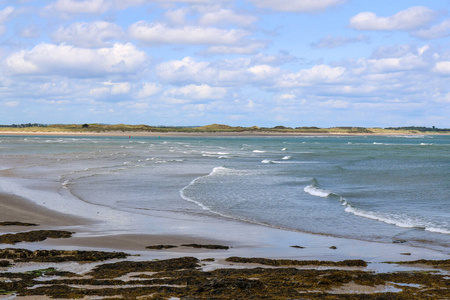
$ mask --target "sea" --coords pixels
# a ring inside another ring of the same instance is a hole
[[[0,191],[22,195],[42,205],[72,213],[78,213],[76,207],[82,204],[86,210],[95,211],[98,207],[143,217],[165,212],[173,212],[188,216],[207,216],[223,220],[230,219],[288,231],[294,231],[376,242],[401,243],[449,252],[450,246],[450,135],[399,136],[328,136],[320,137],[298,136],[217,137],[205,136],[125,136],[103,137],[53,136],[0,136]],[[44,191],[55,187],[60,197],[34,198],[38,190]],[[121,223],[114,219],[108,221]]]

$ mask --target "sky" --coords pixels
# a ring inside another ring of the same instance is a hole
[[[238,126],[316,126],[320,127],[349,126],[376,127],[405,126],[450,127],[450,0],[377,0],[38,0],[0,0],[0,124],[42,123],[46,124],[119,123],[176,126],[198,126],[216,123]]]

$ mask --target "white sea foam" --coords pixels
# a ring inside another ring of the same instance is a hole
[[[216,167],[207,175],[198,177],[192,180],[189,185],[186,186],[180,190],[180,196],[185,200],[189,202],[193,203],[197,205],[204,210],[208,211],[212,211],[210,208],[200,202],[195,200],[191,198],[186,195],[185,191],[196,184],[198,181],[207,176],[212,176],[216,174],[221,174],[229,172],[231,170],[224,167]]]
[[[348,204],[345,210],[346,212],[354,214],[354,215],[378,221],[397,226],[403,228],[419,228],[423,229],[427,231],[439,233],[444,234],[450,234],[450,230],[443,228],[436,227],[421,220],[406,216],[399,215],[395,214],[376,212],[362,210],[354,207]]]
[[[313,161],[288,161],[284,160],[286,161],[270,161],[271,163],[278,164],[318,164],[321,162]]]
[[[265,159],[266,160],[262,160],[261,163],[266,164],[268,164],[272,162],[271,160]]]
[[[65,180],[62,184],[63,188],[68,189],[67,185],[68,185],[70,181],[69,180]]]
[[[382,213],[377,213],[358,209],[350,205],[346,206],[345,211],[353,214],[357,216],[363,217],[374,220],[383,222],[389,224],[404,228],[411,228],[418,227],[418,226],[405,220],[397,219],[393,215],[389,216],[380,214]]]
[[[286,160],[287,160],[291,159],[291,156],[285,156],[281,159]]]
[[[266,151],[260,150],[253,150],[253,153],[266,153]]]
[[[331,195],[332,193],[329,191],[328,191],[321,189],[314,185],[309,185],[304,188],[304,190],[305,192],[313,196],[315,196],[325,198]]]
[[[423,135],[396,135],[391,137],[404,138],[412,139],[419,138],[424,138],[427,136]]]
[[[450,234],[450,230],[441,228],[431,227],[426,227],[425,230],[427,231],[439,233],[446,234]]]

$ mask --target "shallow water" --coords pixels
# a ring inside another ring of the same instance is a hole
[[[173,211],[191,215],[203,214],[230,218],[277,228],[383,242],[406,241],[410,244],[443,250],[450,246],[450,200],[448,194],[450,187],[450,136],[380,137],[229,137],[224,138],[212,137],[131,137],[5,137],[0,137],[0,170],[12,177],[24,179],[27,185],[33,185],[33,179],[40,180],[54,178],[61,190],[61,195],[75,196],[85,202],[119,211],[143,214],[153,214],[158,211]]]

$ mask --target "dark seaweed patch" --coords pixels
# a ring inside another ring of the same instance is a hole
[[[366,267],[367,263],[362,260],[346,260],[337,262],[329,261],[322,261],[314,260],[310,261],[292,260],[286,260],[282,259],[276,260],[277,259],[255,258],[230,257],[225,260],[229,262],[240,263],[255,263],[264,265],[275,266],[318,266],[316,265],[323,266],[338,266],[361,267]]]
[[[170,245],[154,245],[150,246],[147,246],[146,249],[159,250],[166,249],[175,248],[178,246]]]
[[[39,224],[30,223],[26,223],[14,221],[7,221],[5,222],[0,222],[0,226],[24,226],[28,227],[33,226],[39,226]]]
[[[182,244],[181,246],[185,247],[202,248],[206,249],[223,250],[227,250],[231,247],[220,245],[209,245],[191,244]]]
[[[169,299],[173,297],[186,300],[197,299],[346,299],[449,299],[448,278],[444,275],[433,272],[407,272],[377,273],[365,270],[334,270],[299,269],[291,267],[234,269],[219,269],[212,271],[203,271],[198,268],[198,259],[190,257],[155,261],[131,262],[127,261],[100,265],[88,274],[92,277],[78,277],[74,274],[58,271],[52,268],[23,273],[3,273],[1,277],[9,279],[0,281],[0,293],[7,294],[15,293],[19,296],[29,296],[44,295],[54,298],[67,298],[71,299],[87,297],[127,299]],[[379,292],[370,294],[358,294],[351,290],[345,290],[346,285],[355,285],[361,287],[380,287]],[[310,265],[352,265],[358,261],[308,263]],[[133,272],[151,272],[151,274],[133,275],[130,281],[119,280],[119,277]],[[395,287],[399,292],[386,292],[384,287]],[[292,264],[297,261],[277,260],[279,264]],[[38,277],[52,276],[51,280],[36,280]],[[419,262],[427,264],[428,260]]]
[[[40,230],[36,231],[21,232],[12,234],[5,234],[0,236],[0,243],[7,244],[15,244],[21,242],[37,242],[46,240],[48,238],[69,238],[72,236],[72,232],[65,231],[51,230]]]
[[[118,259],[127,258],[128,254],[121,252],[112,252],[92,251],[70,250],[37,250],[33,251],[25,249],[10,249],[0,249],[0,259],[10,259],[16,262],[54,262],[77,261],[102,261],[112,259]]]

